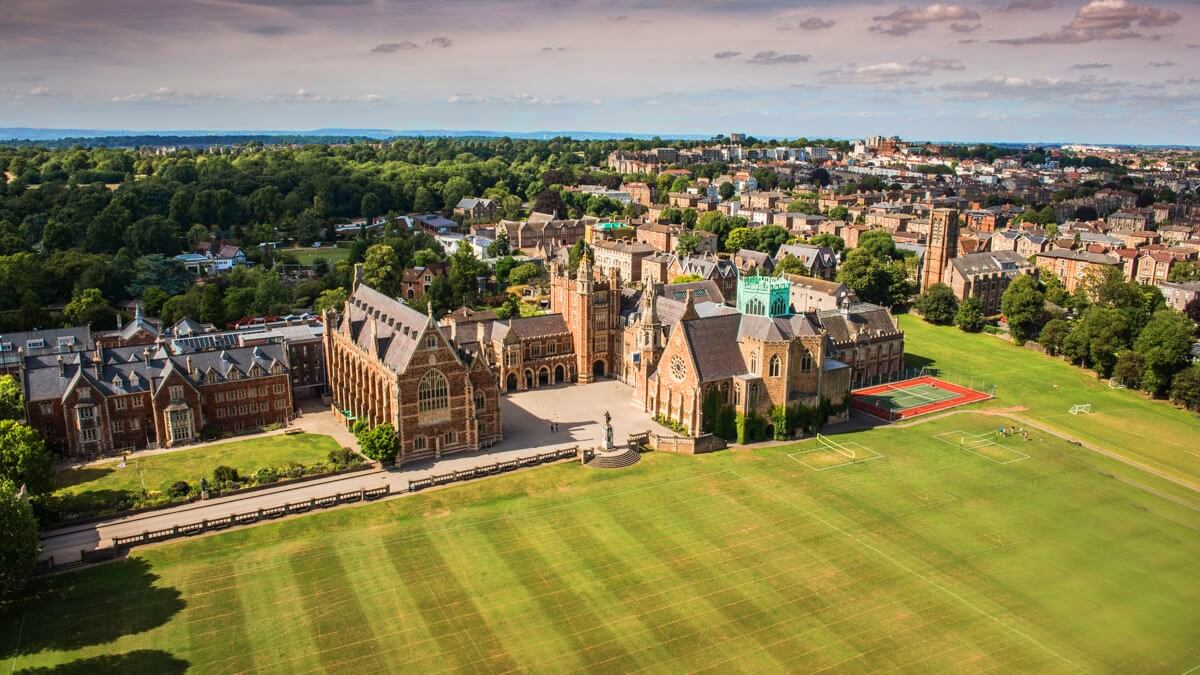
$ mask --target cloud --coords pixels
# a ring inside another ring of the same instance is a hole
[[[1072,70],[1090,70],[1107,69],[1112,67],[1113,64],[1097,62],[1085,63],[1074,64],[1069,68]]]
[[[629,16],[625,15],[619,15],[613,16],[608,18],[608,21],[615,23],[621,23],[629,21]]]
[[[506,96],[477,96],[468,92],[452,93],[445,102],[452,104],[502,104],[536,106],[557,106],[568,102],[566,98],[561,96],[542,97],[534,96],[528,93],[516,93]],[[591,101],[595,105],[599,105],[599,99]]]
[[[257,35],[269,37],[287,34],[294,32],[292,27],[275,24],[265,24],[263,25],[251,26],[245,29],[245,31]]]
[[[748,58],[747,63],[758,65],[769,65],[792,64],[806,62],[810,59],[810,55],[806,54],[792,53],[779,53],[773,50],[759,51],[749,59]]]
[[[1195,49],[1200,49],[1200,43],[1190,43],[1186,45],[1188,48]]]
[[[1124,0],[1091,0],[1078,9],[1073,20],[1056,31],[1022,38],[995,39],[990,42],[1012,45],[1045,44],[1076,44],[1104,40],[1147,39],[1157,40],[1159,36],[1134,29],[1164,28],[1178,23],[1183,17],[1177,12],[1144,5],[1137,5]]]
[[[919,56],[911,62],[911,65],[931,71],[934,70],[943,70],[960,71],[966,69],[960,60],[951,58],[938,58],[927,54]]]
[[[393,53],[401,51],[415,50],[419,49],[419,45],[411,41],[402,41],[402,42],[380,43],[371,50],[372,53]]]
[[[128,94],[111,98],[112,103],[140,103],[181,104],[198,102],[227,100],[229,97],[223,95],[210,93],[181,92],[168,87],[160,87],[149,92]]]
[[[1021,10],[1036,11],[1042,11],[1050,9],[1055,3],[1051,0],[1015,0],[1004,7],[1003,11],[1017,11]]]
[[[1169,60],[1162,60],[1160,61],[1154,61],[1147,64],[1147,68],[1165,68],[1174,67],[1178,65],[1176,62]]]
[[[876,85],[897,84],[905,82],[915,82],[915,78],[929,77],[936,71],[963,71],[965,67],[960,60],[949,58],[941,58],[928,55],[922,55],[908,63],[894,62],[885,62],[860,66],[852,63],[821,72],[822,80],[825,84],[847,84]]]
[[[557,47],[545,46],[547,47],[542,47],[539,51],[544,53],[557,52],[563,52],[568,51],[563,47]]]
[[[338,96],[320,95],[302,88],[290,93],[278,94],[264,96],[263,100],[273,103],[362,103],[370,105],[378,105],[387,102],[381,95],[372,93],[355,96]]]
[[[978,40],[974,38],[967,38],[965,39],[961,39],[956,42],[959,44],[966,45],[978,43]]]
[[[982,24],[971,24],[954,22],[950,24],[949,27],[952,32],[965,34],[975,32],[981,28]]]
[[[443,36],[440,36],[429,39],[427,43],[428,45],[443,48],[448,48],[454,43],[450,38]]]
[[[955,4],[936,3],[912,8],[904,6],[889,14],[872,17],[875,22],[869,29],[873,32],[897,36],[904,36],[935,23],[952,22],[979,21],[981,18],[977,11]]]
[[[721,51],[713,54],[713,58],[718,59],[729,59],[738,56],[742,53],[738,51]]]
[[[836,21],[813,16],[793,24],[794,23],[787,22],[780,24],[777,29],[783,31],[795,29],[806,31],[816,31],[830,28],[836,24]]]

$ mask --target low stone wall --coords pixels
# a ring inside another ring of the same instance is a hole
[[[728,447],[726,441],[712,434],[705,434],[695,437],[669,435],[650,432],[649,437],[649,447],[657,451],[671,452],[679,454],[686,454],[693,455],[722,450]]]

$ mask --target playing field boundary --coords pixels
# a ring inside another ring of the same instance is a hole
[[[1031,456],[1010,446],[995,440],[996,431],[986,431],[978,433],[972,433],[964,431],[954,430],[936,434],[934,438],[953,447],[966,451],[994,462],[1003,465],[1030,459]],[[979,451],[980,448],[997,447],[1002,448],[1014,457],[1002,460]],[[971,439],[970,445],[963,443],[963,439]]]
[[[819,442],[810,448],[789,453],[787,457],[814,471],[823,471],[841,468],[881,458],[885,456],[854,441],[838,442],[839,447],[853,451],[854,458],[849,458]],[[818,452],[828,452],[830,456],[842,460],[838,463],[822,466],[806,462],[801,456]]]
[[[851,392],[851,404],[854,409],[887,422],[893,422],[942,411],[990,399],[993,395],[948,382],[932,376],[921,376],[915,378],[861,388]],[[951,397],[897,410],[889,410],[871,402],[866,398],[917,387],[922,385],[951,392],[958,395]]]

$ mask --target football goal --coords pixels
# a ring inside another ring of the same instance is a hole
[[[1108,384],[1111,389],[1125,389],[1126,387],[1119,378],[1114,377],[1109,379]]]
[[[1085,414],[1089,414],[1092,412],[1092,408],[1091,404],[1075,404],[1070,408],[1068,412],[1073,415]]]
[[[818,433],[816,436],[817,441],[825,448],[838,453],[852,460],[856,459],[855,451],[846,446]]]

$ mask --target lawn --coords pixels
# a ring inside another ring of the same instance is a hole
[[[129,493],[163,491],[173,483],[180,480],[195,482],[202,476],[211,478],[213,469],[222,465],[234,467],[243,475],[251,474],[258,469],[278,467],[289,462],[305,464],[326,461],[329,452],[340,447],[331,436],[304,433],[288,435],[279,434],[179,450],[130,459],[124,468],[119,468],[119,459],[61,472],[57,475],[55,495],[64,499],[63,513],[103,511],[105,505]]]
[[[1093,372],[990,336],[964,333],[955,328],[933,326],[912,315],[901,317],[901,327],[906,333],[906,350],[911,366],[932,365],[953,376],[970,377],[997,385],[996,399],[986,405],[990,407],[1026,406],[1021,415],[1057,428],[1075,437],[1123,455],[1143,465],[1167,474],[1200,490],[1200,418],[1165,401],[1154,401],[1134,391],[1112,389]],[[1092,404],[1093,414],[1073,416],[1067,412],[1073,404]]]
[[[349,247],[322,246],[321,248],[303,247],[295,248],[279,249],[276,253],[285,253],[296,257],[299,264],[307,265],[312,264],[315,259],[322,258],[331,263],[335,263],[348,258],[351,252]]]
[[[1142,472],[1134,482],[1113,471],[1118,462],[1046,435],[994,444],[988,434],[1001,420],[989,415],[961,414],[834,437],[860,449],[853,465],[813,442],[692,457],[653,453],[631,468],[605,472],[567,463],[364,506],[341,509],[194,540],[136,550],[129,560],[43,580],[31,600],[0,615],[0,664],[16,670],[68,663],[82,670],[118,668],[128,672],[223,672],[604,671],[748,671],[1185,672],[1200,664],[1200,512],[1159,495],[1167,481]]]

